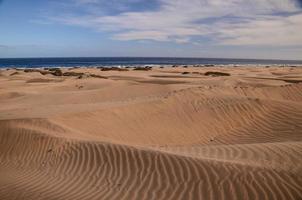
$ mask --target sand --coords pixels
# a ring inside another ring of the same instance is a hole
[[[241,200],[245,199],[258,200],[302,200],[302,67],[266,67],[242,66],[240,67],[177,67],[163,68],[155,67],[151,70],[105,71],[94,68],[62,69],[63,72],[84,72],[85,76],[56,76],[13,69],[0,71],[0,200],[101,200],[105,199],[154,200],[194,200],[198,199],[213,200]],[[229,73],[231,76],[204,76],[208,71]]]

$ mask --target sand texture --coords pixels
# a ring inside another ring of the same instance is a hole
[[[146,70],[106,70],[91,68],[62,69],[64,75],[43,70],[26,71],[18,69],[0,70],[0,200],[197,200],[201,199],[208,200],[302,200],[302,67],[252,67],[242,66],[240,67],[176,67],[164,68],[156,67]]]

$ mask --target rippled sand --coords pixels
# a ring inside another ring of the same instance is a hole
[[[98,69],[62,69],[63,72],[84,72],[85,76],[54,76],[50,74],[43,75],[38,72],[25,72],[21,70],[0,70],[0,200],[101,200],[105,199],[153,200],[194,200],[198,199],[215,200],[225,199],[238,200],[246,199],[257,200],[302,200],[302,68],[284,67],[209,67],[205,68],[187,67],[163,68],[156,67],[149,71],[102,71]],[[230,76],[204,76],[206,71],[230,73]]]

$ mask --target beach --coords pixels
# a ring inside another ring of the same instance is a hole
[[[164,67],[160,66],[145,67],[109,68],[96,67],[48,68],[22,69],[18,68],[0,69],[0,200],[7,200],[101,200],[137,200],[194,200],[198,199],[215,200],[225,199],[240,200],[297,200],[302,199],[302,66],[297,66],[213,66],[181,66]]]

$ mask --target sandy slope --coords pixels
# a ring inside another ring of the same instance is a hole
[[[37,72],[26,73],[22,71],[0,70],[0,199],[6,200],[17,199],[69,200],[112,199],[146,200],[187,199],[219,199],[297,200],[302,199],[302,81],[302,68],[258,67],[199,68],[193,67],[185,68],[155,68],[151,71],[101,71],[97,69],[83,69],[63,70],[101,75],[108,79],[85,77],[81,79],[74,77],[56,77],[52,75],[43,75]],[[208,71],[228,72],[232,76],[211,77],[203,75]]]

